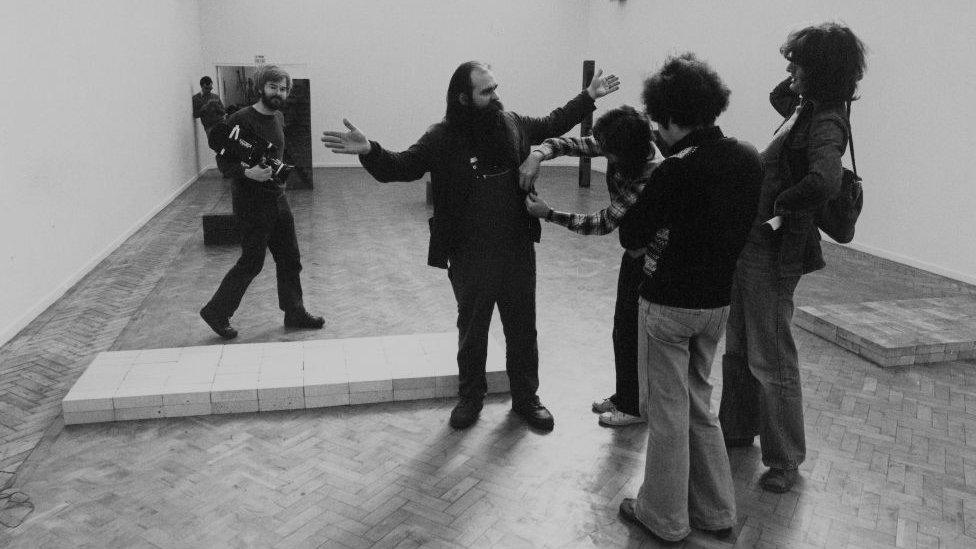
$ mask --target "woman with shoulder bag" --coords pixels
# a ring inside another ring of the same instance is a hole
[[[797,469],[806,456],[801,386],[797,352],[791,329],[794,291],[802,275],[825,267],[816,220],[816,213],[840,190],[843,172],[841,159],[847,146],[849,133],[847,107],[865,70],[864,45],[847,26],[827,22],[791,33],[780,50],[788,62],[787,69],[791,76],[770,94],[771,103],[787,118],[762,154],[765,171],[757,218],[736,267],[723,361],[723,389],[719,417],[728,448],[751,446],[756,435],[760,437],[763,464],[769,468],[760,479],[762,489],[774,492],[788,492],[798,479]]]

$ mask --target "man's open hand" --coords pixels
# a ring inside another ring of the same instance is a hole
[[[371,144],[364,134],[351,123],[347,119],[343,119],[343,123],[349,131],[345,132],[339,131],[324,131],[322,135],[321,140],[326,148],[332,149],[334,153],[363,155],[369,153],[371,149]]]
[[[612,74],[602,78],[603,69],[598,69],[594,75],[586,91],[594,100],[614,92],[619,88],[619,78]]]

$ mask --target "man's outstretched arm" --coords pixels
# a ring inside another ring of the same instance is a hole
[[[369,140],[362,132],[346,119],[342,120],[348,131],[324,131],[321,138],[325,147],[339,154],[356,154],[364,168],[376,179],[381,182],[404,181],[412,181],[420,178],[430,170],[430,141],[429,132],[404,152],[391,152],[384,149],[377,142]]]
[[[619,79],[614,75],[602,76],[602,68],[595,74],[586,90],[579,94],[562,107],[555,109],[547,117],[520,117],[526,128],[531,144],[538,144],[547,138],[561,136],[580,123],[585,115],[595,110],[595,100],[616,91],[619,87]]]

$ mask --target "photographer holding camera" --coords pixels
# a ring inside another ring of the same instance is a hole
[[[311,315],[304,309],[300,279],[301,264],[293,216],[283,191],[283,181],[278,185],[269,163],[279,165],[284,147],[284,123],[281,111],[291,86],[289,73],[274,65],[266,65],[254,75],[255,91],[261,98],[253,105],[239,110],[212,128],[209,134],[209,146],[217,152],[217,164],[223,174],[232,178],[232,204],[242,237],[240,258],[225,276],[213,297],[199,312],[203,319],[221,338],[232,339],[238,335],[229,322],[250,283],[262,269],[266,250],[270,250],[276,264],[277,283],[279,306],[284,313],[285,327],[320,329],[324,324],[324,318]],[[271,144],[273,157],[250,165],[231,155],[223,154],[228,135],[235,126],[240,126],[240,133],[256,136]]]

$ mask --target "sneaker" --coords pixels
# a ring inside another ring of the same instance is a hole
[[[632,415],[621,411],[615,407],[611,410],[600,414],[599,419],[599,423],[606,426],[623,426],[641,423],[645,423],[647,421],[640,416]]]
[[[540,402],[537,396],[536,396],[521,402],[513,402],[512,406],[512,410],[531,426],[537,429],[548,431],[554,429],[554,419],[552,415]]]
[[[205,307],[200,311],[200,316],[213,331],[223,339],[232,339],[237,337],[238,333],[235,329],[230,326],[228,317],[220,317]]]
[[[615,406],[611,399],[613,397],[608,397],[600,401],[594,401],[592,404],[592,412],[600,414],[613,410]]]
[[[461,398],[452,411],[449,422],[452,428],[461,430],[473,425],[477,420],[483,407],[483,401],[479,400]]]
[[[786,469],[770,468],[760,477],[759,484],[763,490],[776,493],[784,493],[790,491],[798,479],[798,471],[795,469]]]
[[[285,312],[284,325],[289,328],[312,329],[321,329],[324,325],[324,318],[319,316],[314,316],[310,314],[304,308],[291,311]]]

